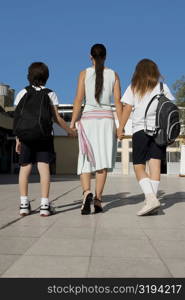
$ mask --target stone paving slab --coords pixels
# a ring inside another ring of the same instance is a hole
[[[87,274],[89,259],[88,257],[82,257],[56,256],[41,256],[23,256],[18,260],[15,263],[11,268],[6,271],[2,277],[11,278],[11,277],[18,278],[31,278],[35,277],[40,278],[50,278],[63,277],[67,278],[76,277],[81,278],[87,277]]]
[[[142,207],[144,198],[134,176],[122,176],[114,175],[108,176],[103,199],[104,213],[96,215],[82,216],[80,210],[82,194],[79,177],[62,177],[56,176],[52,177],[51,194],[50,198],[56,209],[56,214],[47,218],[40,218],[39,213],[40,200],[39,195],[40,189],[38,177],[32,176],[29,188],[31,204],[33,212],[29,217],[21,218],[18,213],[19,200],[17,176],[0,175],[0,277],[59,277],[63,278],[78,277],[185,277],[185,179],[174,175],[162,177],[159,194],[161,203],[161,208],[158,215],[143,217],[136,216],[137,211]],[[93,191],[95,183],[93,179],[92,186]]]
[[[159,258],[135,258],[131,259],[110,257],[92,257],[92,258],[88,274],[88,277],[99,277],[104,278],[102,277],[115,278],[129,278],[146,277],[144,278],[153,277],[159,277],[157,276],[168,278],[172,277],[163,263]]]

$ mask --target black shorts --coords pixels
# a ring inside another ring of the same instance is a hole
[[[53,141],[53,136],[52,138],[47,140],[48,141],[41,141],[35,142],[31,144],[27,143],[21,143],[21,152],[19,156],[19,163],[21,166],[29,164],[33,164],[38,162],[42,162],[47,163],[49,164],[54,162],[55,158],[54,146]]]
[[[133,163],[134,165],[139,164],[146,164],[146,160],[147,161],[153,158],[154,159],[164,160],[166,157],[166,146],[158,146],[155,142],[153,137],[145,134],[144,130],[141,130],[133,134],[132,140],[133,154]]]

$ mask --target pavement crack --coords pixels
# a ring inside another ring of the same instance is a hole
[[[174,277],[170,270],[168,266],[165,262],[160,254],[160,253],[153,243],[152,241],[145,231],[144,229],[143,231],[144,233],[149,242],[156,253],[158,257],[162,263],[165,267],[172,278]]]

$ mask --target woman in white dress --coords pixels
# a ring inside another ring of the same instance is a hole
[[[114,99],[118,120],[120,120],[122,112],[121,94],[120,87],[120,81],[118,75],[112,70],[103,66],[106,58],[106,49],[104,45],[100,44],[95,44],[91,49],[91,53],[92,67],[80,72],[77,91],[74,104],[72,119],[70,127],[75,129],[75,123],[77,123],[79,142],[78,175],[80,175],[81,183],[84,197],[81,209],[81,214],[91,214],[91,203],[93,199],[93,194],[91,191],[91,173],[96,173],[96,182],[94,202],[94,213],[102,212],[101,199],[108,171],[112,171],[115,163],[116,151],[117,146],[116,137],[116,127],[111,104],[112,96]],[[85,99],[85,106],[80,121],[81,106],[84,99]]]

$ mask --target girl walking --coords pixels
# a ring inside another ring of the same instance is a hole
[[[91,203],[93,199],[93,194],[91,191],[91,173],[96,173],[96,181],[94,203],[94,212],[98,213],[103,211],[101,204],[102,195],[107,176],[107,172],[112,170],[115,162],[116,148],[116,131],[115,122],[111,105],[112,95],[114,98],[118,120],[120,120],[122,112],[122,108],[120,86],[120,81],[118,75],[112,70],[103,66],[106,58],[106,49],[104,45],[100,44],[95,44],[91,49],[91,54],[92,66],[81,72],[79,76],[78,86],[75,99],[71,124],[71,129],[75,128],[75,123],[77,122],[79,141],[79,148],[78,169],[77,173],[80,175],[84,198],[81,210],[81,214],[91,214]],[[82,103],[85,97],[85,106],[80,121],[79,119]]]
[[[146,215],[156,210],[160,207],[160,203],[157,197],[157,193],[160,181],[160,176],[161,160],[166,158],[166,147],[157,146],[153,137],[146,134],[144,130],[144,118],[147,105],[154,96],[160,94],[160,83],[161,75],[157,66],[154,62],[148,59],[142,59],[137,65],[131,81],[131,85],[128,86],[122,98],[122,102],[125,104],[122,115],[120,125],[118,129],[118,137],[122,138],[124,127],[133,109],[132,123],[133,131],[133,135],[132,139],[133,143],[133,164],[136,177],[145,196],[145,204],[137,214],[139,216]],[[147,128],[151,129],[155,127],[155,119],[158,100],[156,99],[151,105],[147,115]],[[166,84],[163,84],[164,93],[168,99],[174,100],[174,98]],[[146,170],[146,162],[148,162],[148,173]]]

